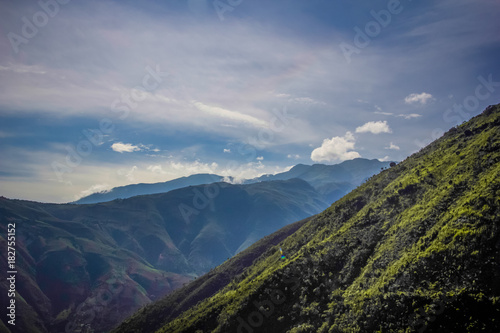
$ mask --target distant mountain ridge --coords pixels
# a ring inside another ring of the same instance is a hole
[[[371,160],[362,158],[356,158],[356,159],[344,161],[338,164],[332,165],[317,164],[311,165],[298,164],[288,171],[274,175],[266,175],[246,181],[251,182],[278,180],[282,180],[296,178],[303,179],[313,186],[319,193],[325,196],[325,200],[332,203],[339,199],[350,191],[358,186],[365,180],[381,171],[381,169],[389,167],[390,161],[383,162],[376,159]]]
[[[324,195],[327,201],[332,202],[337,200],[371,176],[379,172],[381,168],[389,167],[390,162],[382,162],[375,159],[371,160],[358,158],[333,165],[315,164],[311,166],[302,164],[298,164],[288,171],[273,175],[265,175],[252,179],[244,180],[244,184],[275,180],[286,180],[298,178],[306,181],[314,187],[320,194]],[[139,195],[163,193],[173,190],[189,186],[208,184],[224,181],[227,177],[211,174],[196,174],[189,176],[180,178],[169,181],[149,184],[145,183],[116,187],[108,191],[94,193],[81,198],[72,203],[79,204],[87,204],[111,201],[117,199],[124,199]],[[228,180],[233,180],[230,176]]]
[[[157,183],[144,183],[127,185],[113,188],[109,191],[97,192],[81,198],[72,203],[79,204],[88,204],[111,201],[117,199],[126,199],[134,196],[169,192],[169,191],[185,187],[198,185],[209,184],[223,181],[224,177],[213,174],[197,174],[180,178],[169,181]]]

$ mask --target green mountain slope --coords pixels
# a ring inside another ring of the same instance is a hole
[[[246,185],[231,185],[226,183],[189,187],[164,193],[88,205],[64,204],[48,204],[0,198],[0,246],[7,250],[7,229],[10,223],[16,223],[17,296],[19,316],[16,326],[19,332],[55,332],[85,324],[100,332],[109,330],[142,306],[169,293],[221,263],[257,240],[291,223],[323,210],[327,205],[319,194],[304,180],[295,179]],[[0,270],[7,272],[7,251],[1,252]],[[0,282],[0,294],[7,295],[8,283],[5,279]],[[0,305],[7,307],[8,297],[2,297]]]
[[[500,331],[500,173],[500,105],[490,107],[482,114],[449,131],[442,137],[398,165],[375,176],[305,224],[296,232],[269,250],[216,294],[203,300],[162,327],[159,332],[448,332],[496,332]],[[281,257],[279,246],[284,250],[285,258]]]

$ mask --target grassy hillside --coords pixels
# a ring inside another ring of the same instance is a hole
[[[162,327],[159,332],[412,332],[496,332],[500,331],[500,174],[500,108],[497,104],[468,122],[450,130],[442,137],[398,165],[375,176],[308,222],[292,235],[260,257],[247,269],[214,295],[205,299]],[[279,246],[284,250],[285,258],[280,255]]]

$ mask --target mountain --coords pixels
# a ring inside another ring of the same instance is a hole
[[[264,175],[260,177],[243,181],[248,184],[265,181],[280,180],[286,180],[297,178],[307,181],[310,184],[322,195],[327,202],[334,202],[367,179],[381,170],[389,166],[390,162],[381,162],[375,159],[371,160],[359,158],[345,162],[335,165],[329,165],[317,164],[310,166],[301,164],[297,165],[288,171],[274,175]],[[77,204],[85,204],[105,202],[117,199],[123,199],[141,195],[164,193],[172,190],[190,186],[209,184],[224,181],[225,177],[211,174],[197,174],[180,178],[165,182],[148,184],[135,184],[112,188],[110,191],[94,193],[88,196],[81,198],[73,203]]]
[[[147,195],[101,203],[84,205],[68,204],[49,204],[0,198],[0,246],[7,250],[7,231],[15,226],[17,313],[16,332],[52,332],[73,331],[82,324],[86,330],[107,331],[138,309],[154,300],[171,292],[201,274],[222,263],[257,240],[293,222],[317,213],[329,206],[308,183],[299,179],[241,185],[222,183],[187,187],[160,194]],[[7,251],[2,251],[0,269],[7,273]],[[7,295],[10,284],[4,278],[0,283],[0,294]],[[9,299],[2,296],[0,306],[7,308]],[[4,315],[2,322],[7,323]]]
[[[198,278],[184,288],[180,288],[167,296],[154,303],[148,305],[144,307],[130,318],[122,323],[116,332],[153,332],[159,329],[169,321],[195,305],[200,301],[213,295],[218,291],[230,284],[235,276],[240,275],[249,266],[264,253],[270,250],[275,251],[274,247],[306,223],[311,218],[307,218],[298,222],[293,223],[268,236],[258,241],[248,248],[217,267],[206,274]]]
[[[298,164],[288,171],[274,175],[264,175],[246,182],[257,182],[275,180],[283,180],[297,178],[305,180],[310,184],[321,194],[325,196],[325,200],[332,203],[339,199],[350,191],[358,186],[364,181],[381,170],[390,166],[391,162],[382,162],[376,159],[371,160],[362,158],[356,158],[356,159],[345,161],[341,163],[333,165],[315,164],[311,166],[302,164]]]
[[[103,192],[97,192],[81,198],[73,203],[78,204],[87,204],[111,201],[117,199],[122,199],[129,198],[134,196],[151,194],[164,193],[173,190],[190,186],[209,184],[223,181],[224,177],[211,174],[196,174],[186,177],[180,178],[165,182],[147,184],[149,183],[134,184],[112,188],[111,190]]]
[[[305,223],[282,241],[254,253],[254,261],[242,264],[248,267],[232,271],[228,264],[216,268],[213,275],[199,278],[216,281],[220,278],[230,282],[225,285],[197,285],[193,282],[162,300],[144,308],[119,326],[114,332],[376,332],[500,332],[500,209],[500,105],[488,107],[482,114],[459,126],[451,129],[442,137],[397,165],[380,173]],[[181,295],[192,295],[196,285],[196,294],[202,295],[192,307],[183,306]],[[233,262],[241,261],[252,252],[250,247],[233,258]]]

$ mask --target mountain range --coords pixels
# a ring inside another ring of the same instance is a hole
[[[252,179],[243,180],[242,183],[248,184],[265,181],[276,180],[287,180],[295,178],[303,179],[313,186],[318,192],[324,196],[326,201],[333,202],[340,198],[358,185],[372,175],[389,166],[390,162],[382,162],[376,159],[371,160],[360,158],[346,161],[339,164],[333,165],[316,164],[311,166],[307,165],[299,164],[295,166],[287,172],[280,173],[273,175],[265,175]],[[74,203],[79,204],[87,204],[111,201],[117,199],[123,199],[141,195],[163,193],[176,189],[198,185],[208,184],[225,181],[232,182],[235,180],[231,177],[225,177],[213,174],[197,174],[186,177],[184,177],[164,182],[148,184],[134,184],[112,188],[111,190],[94,193],[76,200]]]
[[[169,181],[157,183],[144,183],[127,185],[113,188],[108,191],[97,192],[81,198],[73,202],[76,204],[90,204],[111,201],[117,199],[124,199],[140,195],[163,193],[173,190],[190,186],[209,184],[223,181],[225,177],[211,174],[197,174],[186,177],[183,177]]]
[[[376,175],[316,216],[289,226],[254,244],[217,268],[164,298],[143,308],[120,325],[114,332],[291,332],[500,332],[500,215],[500,105],[488,107],[482,114],[459,126],[452,128],[440,138],[397,165]]]
[[[332,203],[340,198],[369,178],[371,176],[390,166],[392,162],[383,162],[376,159],[371,160],[362,158],[356,158],[356,159],[344,161],[338,164],[333,165],[315,164],[311,166],[302,164],[298,164],[286,172],[280,173],[273,175],[264,175],[260,177],[246,181],[248,183],[259,182],[273,180],[284,180],[296,178],[301,179],[306,181],[318,191],[324,197],[326,201]]]
[[[170,292],[228,259],[257,240],[286,225],[314,214],[328,206],[308,183],[299,179],[241,185],[219,183],[189,187],[159,194],[140,196],[103,203],[83,205],[69,204],[48,204],[1,198],[0,203],[1,230],[6,233],[8,224],[15,224],[18,278],[17,290],[21,304],[18,309],[24,314],[16,324],[27,332],[50,332],[63,329],[67,325],[76,325],[83,320],[78,308],[92,306],[103,293],[113,298],[96,312],[92,327],[107,330],[143,305]],[[7,292],[7,281],[1,281],[0,290]],[[2,270],[7,271],[7,260],[2,260]],[[2,237],[0,242],[7,247],[6,239]],[[108,294],[111,289],[119,292]]]
[[[390,163],[376,160],[358,160],[342,162],[341,167],[320,165],[309,166],[299,165],[284,173],[250,180],[240,185],[219,182],[223,177],[205,174],[196,175],[158,184],[139,184],[116,188],[109,192],[87,197],[90,201],[108,200],[116,196],[134,196],[129,198],[86,204],[52,204],[0,198],[0,226],[2,230],[1,245],[7,247],[7,239],[3,237],[12,223],[16,226],[17,289],[19,318],[16,327],[21,332],[55,332],[86,325],[84,329],[103,331],[109,330],[141,307],[168,294],[217,266],[262,238],[295,221],[301,220],[322,211],[331,204],[332,193],[342,195]],[[1,281],[0,292],[7,293],[8,281]],[[7,271],[7,260],[3,260],[0,269]],[[7,306],[6,299],[2,298],[2,306]],[[162,193],[148,194],[156,191],[167,191]]]

